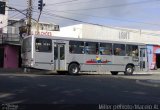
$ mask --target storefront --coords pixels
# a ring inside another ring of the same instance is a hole
[[[153,70],[158,69],[160,68],[160,46],[156,45],[147,45],[148,59],[148,63],[149,69]]]
[[[20,46],[14,45],[7,44],[3,45],[0,45],[0,68],[4,68],[8,69],[7,68],[9,69],[12,68],[10,69],[15,68],[13,69],[19,68],[21,64],[19,63],[21,63],[20,52]]]

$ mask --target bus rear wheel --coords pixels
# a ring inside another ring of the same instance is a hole
[[[79,73],[80,69],[78,64],[74,63],[72,63],[71,65],[70,63],[68,70],[69,74],[75,75]]]
[[[114,75],[118,75],[118,72],[112,71],[111,70],[111,74]]]
[[[127,65],[124,73],[126,75],[132,75],[134,71],[134,67],[131,65]]]

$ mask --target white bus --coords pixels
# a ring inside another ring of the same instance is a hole
[[[21,53],[22,61],[22,66],[25,68],[31,68],[49,70],[60,72],[61,71],[66,71],[70,74],[77,74],[80,72],[84,72],[86,71],[90,73],[94,72],[109,71],[110,71],[112,75],[117,75],[119,71],[120,72],[124,72],[125,75],[132,75],[134,71],[148,71],[147,62],[146,46],[145,44],[126,42],[121,42],[109,41],[101,40],[70,38],[58,37],[54,36],[52,37],[31,35],[24,38],[22,42],[22,49]]]

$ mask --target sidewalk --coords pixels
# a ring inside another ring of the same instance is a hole
[[[19,73],[23,72],[23,69],[21,68],[14,69],[10,69],[0,68],[0,73]]]
[[[6,74],[21,74],[22,72],[22,74],[26,73],[26,71],[25,73],[23,68],[11,69],[0,68],[0,75],[1,73]],[[37,69],[31,69],[30,72],[27,73],[29,73],[34,72],[34,73],[38,72],[42,72],[40,73],[44,72],[45,73],[47,71],[43,70],[37,70],[39,69],[35,70]]]

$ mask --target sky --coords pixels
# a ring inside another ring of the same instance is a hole
[[[45,4],[42,13],[40,20],[42,22],[47,22],[60,25],[61,27],[71,25],[84,23],[95,24],[106,26],[120,27],[127,28],[139,29],[152,30],[160,31],[160,0],[43,0]],[[9,1],[8,5],[12,7],[14,7],[26,13],[27,5],[27,0],[7,0]],[[38,19],[39,12],[38,7],[38,0],[33,0],[33,17],[34,19]],[[10,11],[9,16],[10,18],[17,19],[21,19],[26,17],[18,12]]]

